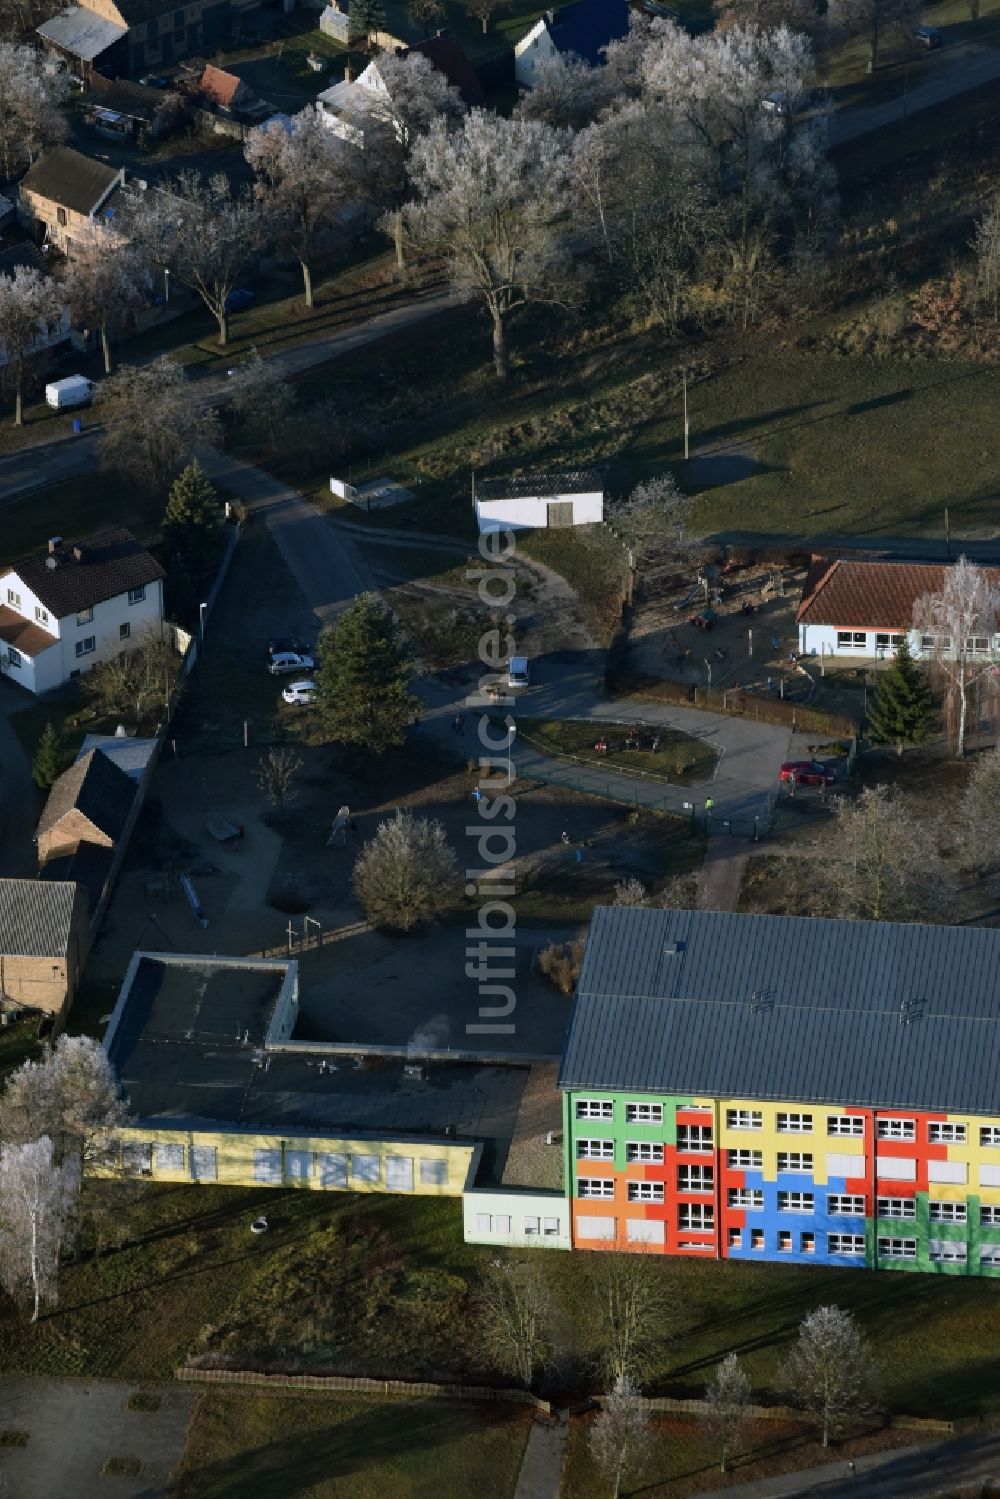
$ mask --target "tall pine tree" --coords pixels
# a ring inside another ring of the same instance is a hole
[[[180,560],[190,577],[200,583],[219,552],[223,509],[219,495],[195,458],[180,474],[171,487],[162,524],[162,528],[168,551]]]
[[[321,639],[316,699],[319,719],[335,739],[382,754],[388,747],[402,743],[417,702],[407,691],[413,671],[413,661],[405,645],[399,625],[376,595],[365,593],[355,603]]]
[[[59,737],[51,721],[47,721],[40,736],[32,762],[32,776],[37,786],[44,790],[50,789],[62,771],[64,764],[64,756],[61,749]]]
[[[898,646],[894,661],[880,677],[874,701],[869,708],[867,724],[869,739],[875,744],[896,744],[898,754],[902,755],[904,746],[921,744],[930,738],[937,716],[927,679],[921,667],[911,656],[905,637]]]

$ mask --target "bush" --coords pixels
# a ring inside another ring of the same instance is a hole
[[[541,971],[564,994],[571,994],[576,986],[582,966],[585,944],[582,939],[576,939],[565,944],[552,942],[540,952],[538,959],[538,964]]]

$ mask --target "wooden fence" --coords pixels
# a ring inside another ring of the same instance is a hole
[[[247,1387],[269,1391],[312,1392],[331,1394],[359,1394],[385,1396],[402,1396],[414,1399],[434,1399],[526,1405],[544,1414],[552,1414],[551,1403],[536,1396],[531,1391],[428,1381],[411,1381],[345,1376],[325,1376],[182,1366],[175,1369],[175,1378],[184,1382]]]

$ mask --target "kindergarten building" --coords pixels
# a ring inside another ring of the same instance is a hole
[[[521,1062],[299,1040],[296,962],[135,953],[104,1042],[134,1116],[124,1144],[133,1171],[158,1180],[292,1186],[317,1190],[414,1193],[462,1198],[465,1239],[486,1244],[608,1250],[957,1274],[1000,1274],[1000,1088],[996,1074],[1000,1022],[1000,931],[673,910],[607,908],[594,914],[561,1068],[563,1185],[515,1183],[501,1168],[516,1126],[529,1068]],[[557,1131],[548,1143],[558,1167]]]

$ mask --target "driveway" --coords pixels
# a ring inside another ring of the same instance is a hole
[[[11,724],[9,715],[18,709],[29,706],[34,700],[27,692],[6,680],[0,680],[0,878],[32,878],[37,870],[37,853],[33,840],[36,817],[41,805],[41,795],[33,782],[30,762]]]
[[[158,1401],[158,1410],[129,1410],[127,1402],[141,1387],[122,1382],[23,1378],[0,1382],[0,1430],[28,1434],[26,1446],[0,1448],[0,1472],[11,1499],[158,1499],[165,1494],[169,1476],[182,1455],[197,1391],[179,1386],[160,1386],[143,1391]],[[139,1471],[132,1477],[101,1473],[109,1459],[138,1459]]]

